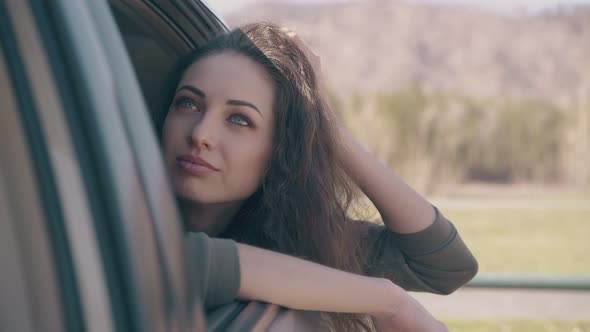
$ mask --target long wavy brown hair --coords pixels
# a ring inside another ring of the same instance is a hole
[[[257,23],[244,26],[216,38],[182,60],[171,80],[168,103],[181,76],[189,66],[206,56],[223,52],[235,52],[255,61],[263,67],[274,81],[275,91],[274,100],[275,126],[271,161],[261,186],[245,203],[229,227],[222,235],[246,243],[284,253],[350,272],[363,273],[364,264],[358,253],[360,243],[352,222],[348,221],[347,212],[355,196],[356,190],[337,158],[340,140],[337,122],[318,83],[318,78],[305,54],[290,37],[277,26],[269,23]],[[335,314],[325,314],[325,322],[337,331],[368,330],[366,317],[359,315]]]

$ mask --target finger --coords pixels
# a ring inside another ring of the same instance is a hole
[[[312,64],[317,71],[321,71],[321,60],[319,56],[313,51],[311,49],[300,37],[296,32],[291,29],[287,27],[281,27],[281,31],[285,32],[299,47],[306,55],[308,59],[312,62]]]
[[[281,31],[282,31],[288,34],[295,34],[294,30],[290,28],[286,27],[281,27]]]
[[[298,35],[297,34],[293,29],[286,27],[281,27],[281,31],[285,32],[290,38],[299,39]]]

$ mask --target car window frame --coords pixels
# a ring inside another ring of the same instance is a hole
[[[183,230],[167,180],[157,141],[126,51],[106,1],[71,2],[60,0],[50,4],[41,0],[9,1],[8,5],[26,9],[28,34],[34,36],[35,54],[21,59],[30,62],[23,75],[24,79],[34,80],[33,70],[39,69],[50,78],[35,88],[12,88],[16,95],[28,89],[29,96],[18,101],[40,107],[34,111],[40,135],[23,153],[43,153],[44,164],[33,158],[29,165],[37,168],[36,182],[31,184],[38,187],[39,216],[58,220],[59,231],[38,230],[37,235],[46,238],[45,266],[57,276],[66,273],[66,277],[44,279],[46,293],[56,292],[52,298],[36,292],[39,287],[30,287],[22,305],[34,305],[34,297],[40,295],[44,301],[37,301],[37,309],[30,311],[30,318],[40,309],[39,304],[54,300],[50,310],[30,322],[35,328],[53,331],[102,330],[92,323],[106,317],[105,330],[132,331],[167,330],[204,330],[203,314],[199,298],[189,287],[182,238]],[[101,283],[107,290],[102,305],[110,307],[101,314],[91,311],[92,301],[86,294],[97,280],[89,283],[78,252],[81,243],[72,230],[81,226],[72,221],[77,212],[88,236],[95,235],[96,245],[90,244],[88,250],[101,257],[94,269],[97,275],[105,275]],[[199,2],[145,1],[154,6],[155,2],[162,6],[156,14],[172,12],[185,18],[182,24],[197,29],[201,21],[190,22],[196,11],[207,9]],[[9,235],[15,233],[11,227],[21,222],[22,214],[15,213],[15,207],[1,205],[3,215],[10,215],[13,222],[2,225]],[[75,169],[72,175],[76,178],[73,191],[60,174],[64,162]],[[137,198],[133,200],[123,186],[118,170],[126,172]],[[68,141],[65,155],[55,156],[55,139]],[[68,200],[74,192],[81,208],[72,214]],[[223,24],[213,15],[203,22],[206,30],[212,24]],[[18,240],[5,244],[21,250],[29,242]],[[10,258],[26,265],[28,251]],[[51,96],[51,105],[43,105],[40,95]],[[2,177],[0,192],[5,196],[8,192]],[[54,259],[67,261],[63,266],[55,265]],[[20,104],[12,108],[18,113],[22,108]],[[152,174],[159,175],[156,181],[149,180]],[[45,324],[45,320],[54,320],[54,324]],[[124,206],[133,206],[130,213]],[[15,278],[23,269],[16,269]],[[174,18],[169,24],[177,24]]]
[[[121,113],[121,109],[113,80],[113,69],[109,63],[105,45],[101,39],[90,1],[79,1],[75,2],[60,0],[45,8],[60,33],[62,55],[70,67],[69,78],[76,87],[80,99],[78,119],[88,138],[94,174],[98,177],[104,215],[103,220],[96,220],[96,227],[103,229],[99,242],[105,258],[104,264],[112,264],[105,269],[118,269],[115,289],[122,292],[119,296],[123,307],[125,320],[123,329],[134,331],[165,330],[171,329],[165,308],[164,268],[162,264],[150,209]],[[107,243],[114,248],[107,249]]]
[[[54,52],[50,55],[51,70],[58,78],[56,86],[61,97],[67,102],[52,109],[64,108],[68,122],[67,127],[76,138],[72,141],[84,143],[75,146],[84,167],[84,183],[91,196],[95,197],[92,212],[94,226],[99,237],[101,255],[106,270],[110,271],[109,288],[111,296],[113,315],[120,317],[117,329],[127,331],[176,330],[165,317],[171,313],[166,309],[163,278],[167,272],[163,266],[150,209],[125,127],[120,112],[119,97],[114,93],[113,74],[114,68],[108,64],[104,49],[109,46],[101,43],[89,3],[61,1],[50,6],[45,2],[32,0],[28,2],[9,2],[10,9],[20,9],[20,13],[14,15],[20,23],[23,13],[31,5],[35,10],[37,23],[44,19],[47,24],[42,30],[45,47],[51,45],[47,38],[53,33],[57,43],[53,44]],[[55,146],[44,137],[36,138],[35,144],[31,144],[33,153],[44,153],[42,165],[37,159],[30,164],[45,175],[36,177],[45,189],[40,197],[45,208],[43,213],[64,223],[64,211],[59,207],[60,197],[56,183],[60,181],[54,172],[57,166],[50,162],[61,162],[60,157],[51,160],[50,151]],[[62,293],[65,330],[78,331],[87,327],[80,311],[87,310],[87,302],[81,301],[79,297],[71,297],[68,303],[68,294],[79,295],[80,290],[77,278],[81,275],[70,271],[68,280],[56,286]],[[69,260],[69,266],[73,269],[72,257],[78,253],[67,248],[76,238],[67,238],[63,228],[59,232],[46,232],[52,237],[63,235],[60,241],[53,241],[54,258],[58,260]],[[23,101],[41,105],[43,101],[35,100],[33,96],[26,96]],[[29,38],[22,37],[18,42],[29,48]],[[31,93],[31,89],[19,87],[15,93]],[[94,312],[86,313],[86,319],[101,317]],[[38,83],[33,73],[29,72],[34,84]],[[62,274],[66,267],[58,266],[57,271]],[[28,33],[34,33],[35,27],[28,26]],[[47,89],[38,89],[37,93],[45,93]],[[55,252],[61,246],[67,249]],[[50,116],[43,121],[52,122]],[[34,122],[35,127],[45,126]],[[41,182],[50,182],[50,186]]]
[[[8,202],[3,208],[3,214],[9,217],[2,220],[3,237],[9,236],[3,243],[14,256],[3,256],[3,263],[11,264],[3,278],[8,278],[2,286],[10,289],[14,297],[3,299],[3,318],[1,324],[7,324],[11,329],[18,325],[23,329],[56,331],[83,328],[76,286],[66,290],[63,284],[71,283],[75,278],[68,246],[64,240],[63,215],[59,202],[56,198],[56,190],[48,151],[44,143],[44,136],[38,113],[38,105],[35,101],[22,52],[22,34],[27,32],[22,20],[28,18],[22,12],[24,3],[14,2],[0,4],[0,18],[3,23],[0,29],[2,80],[6,80],[2,93],[7,99],[3,98],[2,131],[1,151],[3,156],[8,156],[0,168],[2,179],[2,191]]]

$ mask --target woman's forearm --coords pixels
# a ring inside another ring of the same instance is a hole
[[[389,280],[356,275],[327,267],[297,258],[242,244],[238,244],[241,274],[238,297],[250,300],[257,300],[281,305],[293,309],[316,311],[367,314],[372,315],[378,331],[415,332],[448,332],[445,326],[437,320],[406,292]]]
[[[241,299],[256,300],[278,304],[293,309],[333,312],[352,313],[361,313],[380,316],[385,315],[391,315],[407,298],[407,293],[387,279],[368,277],[352,274],[286,255],[238,243],[238,250],[240,261],[241,277],[238,295]]]
[[[342,129],[343,145],[340,158],[346,171],[377,208],[386,226],[396,233],[414,233],[425,229],[435,221],[435,210],[427,200],[408,185],[398,176],[379,161],[359,143],[355,140],[349,132]]]

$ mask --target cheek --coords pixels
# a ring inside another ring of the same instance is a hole
[[[181,139],[182,133],[183,128],[179,124],[173,117],[167,116],[163,126],[161,139],[164,152],[164,155],[167,156],[173,152],[175,146],[179,143],[179,139]]]
[[[232,176],[231,182],[239,187],[235,190],[242,192],[243,195],[248,196],[254,193],[262,183],[268,166],[270,161],[271,153],[271,147],[258,145],[256,149],[241,149],[238,154],[237,150],[233,155],[234,156],[232,164],[234,169]]]
[[[251,163],[252,167],[253,177],[257,179],[257,183],[258,185],[262,184],[265,175],[270,162],[270,151],[263,150],[259,152],[256,159]]]

